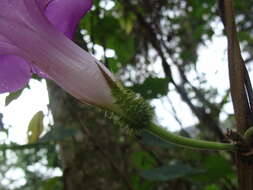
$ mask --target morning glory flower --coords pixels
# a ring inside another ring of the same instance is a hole
[[[0,0],[0,93],[15,91],[25,86],[33,73],[43,76],[47,76],[54,81],[66,91],[81,101],[111,110],[115,109],[115,101],[111,93],[110,87],[105,79],[105,75],[115,82],[115,80],[111,73],[91,55],[72,42],[71,39],[76,29],[78,22],[91,7],[93,0]]]

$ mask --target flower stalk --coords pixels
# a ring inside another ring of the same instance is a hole
[[[174,144],[188,148],[197,149],[216,150],[235,151],[237,150],[237,148],[236,144],[223,143],[208,141],[196,139],[189,138],[174,134],[175,133],[170,132],[164,128],[161,127],[154,124],[150,124],[145,130],[146,130],[159,137],[164,140]]]
[[[118,83],[114,81],[101,69],[101,71],[104,77],[111,89],[112,94],[116,100],[115,104],[119,109],[113,112],[118,115],[121,119],[120,120],[123,124],[127,124],[129,129],[136,131],[142,130],[146,130],[151,133],[168,142],[181,146],[188,148],[197,149],[215,150],[236,151],[238,147],[236,144],[224,143],[195,139],[181,136],[173,133],[159,126],[155,125],[152,121],[154,113],[152,108],[143,98],[139,97],[133,92],[124,88],[123,86]]]

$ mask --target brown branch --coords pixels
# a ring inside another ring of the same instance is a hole
[[[229,71],[230,87],[233,105],[235,113],[237,131],[242,136],[246,130],[251,126],[252,122],[252,110],[251,112],[252,104],[252,89],[251,84],[246,67],[241,55],[241,52],[237,35],[233,5],[233,0],[224,0],[219,2],[220,10],[222,14],[223,21],[227,37],[228,47],[228,59]],[[246,158],[239,153],[238,152],[236,156],[237,171],[239,190],[253,190],[253,166],[252,159]]]
[[[237,128],[239,133],[242,135],[249,126],[249,122],[248,115],[250,111],[250,108],[247,96],[247,90],[245,87],[245,80],[248,74],[244,75],[247,71],[242,57],[236,30],[232,0],[224,0],[225,20],[226,25],[225,26],[225,30],[227,35],[228,47],[228,57],[230,85],[231,91],[232,100],[235,112],[235,116],[237,123]]]

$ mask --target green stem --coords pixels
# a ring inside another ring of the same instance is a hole
[[[151,123],[153,116],[153,110],[147,102],[143,99],[138,97],[131,91],[127,90],[120,86],[115,82],[101,69],[101,71],[105,78],[108,84],[111,88],[111,92],[115,99],[115,107],[110,107],[108,108],[120,117],[122,122],[126,122],[129,126],[130,129],[141,130],[139,129],[147,130],[160,138],[172,143],[183,146],[192,148],[212,150],[219,150],[236,151],[237,147],[235,144],[221,143],[217,142],[213,142],[202,140],[193,139],[180,136],[170,132],[165,129],[155,125],[155,124]],[[147,128],[143,128],[144,126],[148,126]]]
[[[159,137],[162,139],[174,144],[190,148],[200,149],[215,150],[221,150],[232,151],[236,151],[237,148],[235,144],[223,143],[209,141],[194,139],[180,136],[168,131],[164,128],[158,126],[154,124],[151,124],[146,130]]]

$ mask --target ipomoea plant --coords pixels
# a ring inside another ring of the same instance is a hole
[[[143,99],[139,98],[133,93],[125,89],[118,84],[112,74],[92,56],[74,43],[70,39],[75,31],[79,21],[86,12],[91,8],[92,0],[0,0],[0,93],[15,91],[25,86],[33,73],[49,78],[53,80],[66,91],[81,101],[109,110],[116,113],[134,129],[146,129],[164,139],[173,143],[188,147],[218,150],[236,150],[236,146],[232,144],[209,142],[193,139],[178,136],[162,128],[152,124],[152,119],[153,113],[151,108]]]

